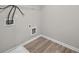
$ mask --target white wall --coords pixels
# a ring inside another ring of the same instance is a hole
[[[42,15],[43,16],[41,20],[41,24],[42,22],[41,27],[41,33],[48,36],[60,41],[64,42],[65,43],[73,46],[79,48],[79,6],[57,6],[53,5],[55,6],[46,6],[43,8]]]
[[[15,21],[16,22],[12,25],[6,25],[5,23],[6,17],[8,13],[9,9],[2,11],[4,12],[0,11],[0,52],[2,52],[15,46],[21,43],[22,42],[29,40],[32,36],[31,36],[29,27],[28,26],[29,24],[33,26],[37,26],[38,33],[34,36],[39,35],[40,31],[39,30],[40,25],[39,27],[40,23],[39,24],[40,19],[39,21],[40,17],[40,7],[38,6],[19,6],[23,12],[24,14],[24,15],[23,17],[17,9],[17,12],[14,19]]]
[[[41,34],[39,33],[46,35],[55,39],[71,45],[75,47],[79,48],[79,44],[78,46],[79,40],[78,42],[79,38],[79,6],[43,6],[40,12],[40,6],[18,6],[21,8],[25,15],[23,16],[20,14],[18,10],[17,11],[15,18],[14,17],[15,22],[14,24],[9,26],[5,24],[6,17],[8,13],[9,9],[5,10],[3,11],[5,12],[0,11],[0,52],[2,52],[15,46],[21,43],[22,42],[29,40],[32,36],[31,36],[29,27],[28,26],[29,24],[33,26],[37,26],[38,33],[34,36]],[[40,16],[41,13],[41,18]]]

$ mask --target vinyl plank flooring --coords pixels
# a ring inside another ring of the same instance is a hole
[[[52,42],[52,41],[42,37],[40,37],[35,40],[23,46],[32,53],[76,53],[76,52],[70,49],[58,44],[54,42]]]

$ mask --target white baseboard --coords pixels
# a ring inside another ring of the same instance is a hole
[[[25,44],[27,44],[34,40],[35,40],[40,37],[41,37],[41,35],[37,35],[39,36],[33,37],[29,40],[20,44],[20,45],[14,47],[2,53],[13,53],[13,50],[15,53],[15,49],[16,50],[20,47],[23,48]],[[30,52],[28,51],[27,49],[25,53],[29,52],[28,53]],[[19,50],[20,50],[20,49],[19,48]],[[20,52],[18,52],[18,53],[19,53]],[[22,52],[21,51],[21,53],[22,53]],[[24,53],[24,52],[23,51],[23,53]],[[16,53],[17,53],[17,52],[16,52]]]
[[[43,37],[48,39],[59,44],[63,46],[71,49],[75,51],[79,52],[79,49],[70,45],[66,44],[62,42],[52,38],[45,35],[41,35],[41,34],[37,36],[32,38],[26,42],[23,43],[19,45],[20,46],[24,46],[24,45],[29,43],[35,40],[40,37]],[[18,47],[17,45],[16,47],[12,47],[14,48],[8,50],[8,52],[13,50]],[[6,53],[5,51],[4,53]],[[29,51],[28,50],[28,52],[29,52]]]
[[[79,52],[79,49],[70,45],[67,44],[57,40],[52,38],[45,35],[39,35],[50,40],[59,44],[63,46],[71,49],[77,52]]]
[[[38,35],[35,37],[33,37],[29,40],[21,44],[23,47],[26,43],[27,44],[33,41],[42,36],[43,35]]]

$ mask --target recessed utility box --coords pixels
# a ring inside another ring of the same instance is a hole
[[[12,20],[6,20],[6,24],[9,25],[13,24],[15,22]]]
[[[37,32],[37,27],[32,27],[31,30],[31,34],[32,36],[36,34]]]

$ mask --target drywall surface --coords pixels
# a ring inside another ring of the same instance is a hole
[[[41,20],[41,24],[42,22],[41,27],[41,33],[48,36],[60,41],[75,47],[78,48],[79,48],[79,6],[67,6],[69,5],[65,6],[66,5],[62,6],[59,6],[55,5],[57,6],[54,5],[52,6],[46,6],[43,8],[42,15],[43,16]]]
[[[14,18],[15,22],[13,25],[7,25],[5,24],[6,22],[5,23],[7,15],[9,10],[11,9],[9,8],[3,11],[0,10],[0,52],[3,52],[19,44],[28,40],[32,37],[31,34],[31,30],[30,29],[31,27],[36,26],[37,28],[37,34],[35,35],[34,36],[39,35],[40,31],[39,33],[39,26],[40,28],[39,24],[40,25],[39,21],[40,17],[40,7],[38,6],[30,6],[32,5],[26,6],[27,5],[21,6],[20,4],[19,8],[20,7],[24,14],[24,16],[22,16],[18,10],[15,11],[17,11]],[[31,26],[29,29],[29,25],[31,25]]]

